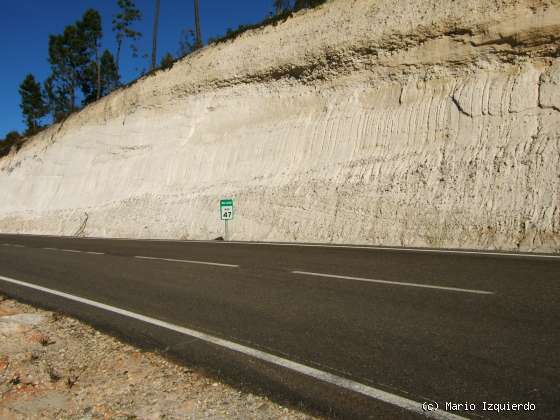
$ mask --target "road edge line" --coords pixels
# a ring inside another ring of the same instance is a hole
[[[167,322],[88,299],[7,277],[0,276],[0,280],[9,283],[43,292],[87,305],[173,331],[252,357],[256,359],[282,367],[347,390],[359,393],[382,402],[422,415],[429,418],[447,420],[465,420],[465,418],[442,410],[434,411],[424,411],[420,402],[403,397],[345,378],[268,353],[198,331],[183,327]]]

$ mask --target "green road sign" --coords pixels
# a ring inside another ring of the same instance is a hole
[[[220,208],[221,220],[232,220],[233,218],[233,200],[229,199],[225,199],[220,201]]]

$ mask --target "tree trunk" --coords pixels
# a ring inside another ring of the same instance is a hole
[[[199,0],[194,0],[195,25],[195,49],[198,49],[202,47],[202,43],[201,28],[200,23],[199,4]]]
[[[76,99],[75,100],[76,94],[76,81],[77,77],[73,75],[71,83],[70,105],[70,113],[74,112]]]
[[[155,8],[154,23],[153,32],[152,49],[152,53],[151,70],[155,70],[157,63],[157,44],[158,28],[160,9],[160,0],[155,0]]]
[[[117,71],[120,73],[119,61],[122,44],[122,40],[117,39],[117,47],[115,60]]]

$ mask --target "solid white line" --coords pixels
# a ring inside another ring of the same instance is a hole
[[[257,245],[299,247],[326,248],[361,249],[376,251],[394,251],[435,253],[444,254],[477,255],[483,256],[488,255],[492,256],[509,257],[538,258],[545,258],[560,259],[560,255],[548,254],[539,254],[504,252],[477,251],[471,250],[454,250],[421,248],[393,247],[358,245],[324,244],[300,243],[267,242],[231,241],[193,240],[154,239],[140,239],[118,238],[98,238],[93,237],[80,239],[93,239],[110,240],[133,241],[160,242],[187,243],[224,244],[241,245]]]
[[[104,310],[160,327],[199,339],[202,341],[235,351],[272,364],[280,366],[330,384],[365,395],[372,398],[430,418],[439,419],[464,420],[464,418],[441,410],[432,412],[424,411],[420,402],[412,400],[348,379],[271,354],[198,331],[146,316],[95,301],[47,288],[6,277],[0,276],[0,280],[13,284],[29,288],[57,296]]]
[[[332,278],[351,280],[375,283],[388,284],[393,285],[413,287],[435,289],[458,292],[489,295],[487,294],[494,294],[494,292],[485,291],[472,289],[467,289],[451,287],[438,286],[434,285],[422,284],[406,282],[401,282],[382,280],[370,279],[358,277],[345,276],[299,271],[292,271],[292,273],[312,276]]]
[[[135,256],[134,258],[140,259],[153,260],[158,260],[172,262],[186,263],[195,264],[210,265],[215,266],[230,267],[237,268],[240,266],[238,265],[219,263],[190,260],[175,259],[165,258],[152,257],[142,256]]]
[[[444,254],[470,254],[483,256],[486,255],[506,257],[546,258],[560,259],[560,255],[550,255],[536,254],[518,253],[496,252],[451,250],[439,249],[411,248],[390,247],[341,245],[319,244],[308,244],[264,242],[255,242],[227,241],[187,241],[191,242],[218,243],[231,244],[260,245],[283,246],[306,247],[331,248],[356,249],[364,249],[376,251],[392,251],[415,252],[441,253]]]
[[[247,245],[293,246],[298,247],[339,248],[350,249],[363,249],[376,251],[382,251],[425,252],[430,253],[453,254],[480,255],[481,256],[487,255],[505,257],[544,258],[560,259],[560,254],[544,254],[522,253],[511,252],[506,251],[502,252],[496,252],[477,250],[454,250],[427,248],[393,247],[386,246],[366,245],[323,244],[307,243],[269,242],[233,241],[197,240],[154,239],[138,238],[91,237],[81,237],[78,239],[93,240],[137,241],[152,242],[192,243]],[[17,235],[20,236],[58,238],[75,238],[70,236],[42,235],[22,234]]]

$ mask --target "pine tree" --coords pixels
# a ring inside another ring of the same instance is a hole
[[[174,63],[174,59],[171,53],[167,52],[163,57],[160,64],[160,68],[165,69],[171,68],[172,67]]]
[[[117,65],[113,55],[106,49],[101,57],[102,83],[102,96],[106,96],[120,86],[120,77]]]
[[[8,142],[13,144],[14,143],[20,139],[22,138],[22,137],[19,132],[15,131],[11,131],[7,133],[4,139],[4,141]]]
[[[91,54],[94,57],[96,86],[96,97],[98,100],[101,96],[101,81],[102,73],[101,75],[100,50],[101,46],[100,46],[102,35],[102,26],[100,13],[95,10],[89,8],[85,13],[81,21],[77,23],[78,28],[84,39],[85,47],[87,50],[87,54]]]
[[[21,138],[21,135],[16,131],[12,131],[8,133],[7,133],[4,139],[0,139],[0,157],[3,156],[7,155],[11,150],[14,145],[16,145]]]
[[[120,83],[120,78],[113,55],[106,49],[101,56],[100,61],[100,72],[101,76],[100,83],[100,96],[102,97],[107,95],[117,88]],[[83,101],[84,105],[94,102],[97,98],[96,77],[97,73],[95,63],[92,62],[84,74],[81,87],[84,97]]]
[[[48,111],[40,85],[32,74],[28,74],[19,87],[19,92],[21,96],[21,102],[20,107],[22,111],[27,128],[26,134],[31,135],[37,132],[40,127],[40,119],[46,115]]]
[[[131,27],[135,22],[140,20],[142,16],[140,11],[136,6],[133,0],[117,0],[117,3],[120,9],[120,12],[114,16],[112,22],[113,26],[112,29],[115,34],[117,46],[116,55],[116,65],[119,70],[120,54],[124,43],[128,38],[131,42],[131,47],[134,58],[139,53],[134,42],[138,40],[142,35],[141,33],[132,29]]]
[[[49,39],[49,62],[51,66],[52,73],[49,81],[50,87],[50,94],[60,96],[57,100],[60,112],[67,115],[76,109],[76,91],[79,86],[81,76],[84,69],[89,63],[90,59],[85,41],[82,33],[76,24],[65,27],[63,34],[59,35],[51,35]],[[62,98],[67,100],[66,105],[61,102]]]
[[[67,26],[61,35],[51,35],[49,39],[49,61],[51,65],[51,74],[45,83],[45,87],[49,108],[54,121],[59,121],[72,112],[77,108],[78,89],[81,89],[88,102],[102,96],[102,70],[100,52],[100,46],[102,34],[101,17],[97,11],[89,9],[84,14],[81,20],[72,25]],[[93,82],[93,89],[89,86]]]
[[[178,56],[182,57],[194,51],[196,42],[195,37],[195,32],[191,29],[185,29],[181,32],[181,36],[179,41],[179,45]]]
[[[56,77],[52,75],[48,77],[44,83],[44,87],[48,109],[52,117],[53,122],[59,122],[67,116],[69,112],[68,104],[70,102],[68,90],[65,86],[55,81]]]

